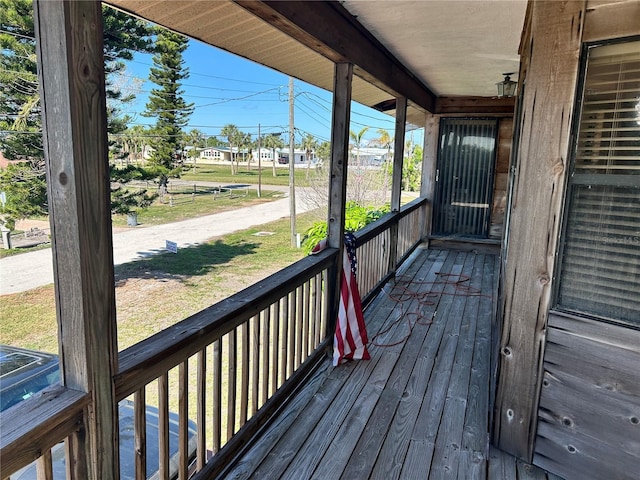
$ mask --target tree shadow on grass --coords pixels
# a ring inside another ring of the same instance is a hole
[[[129,280],[135,278],[164,280],[173,279],[184,280],[190,277],[207,275],[221,265],[226,264],[233,259],[240,256],[249,255],[256,251],[260,244],[251,242],[242,242],[232,245],[226,244],[220,239],[215,242],[180,248],[177,253],[164,253],[152,256],[139,260],[116,266],[115,271],[116,286],[122,286]]]

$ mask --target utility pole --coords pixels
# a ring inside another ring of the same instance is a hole
[[[294,137],[294,81],[292,76],[289,79],[289,193],[290,215],[291,237],[291,243],[292,247],[297,247],[296,230],[296,216],[295,193],[295,159],[294,150],[295,146]]]
[[[258,124],[258,137],[257,141],[258,159],[258,168],[259,178],[257,195],[259,199],[261,196],[261,135],[260,124]]]

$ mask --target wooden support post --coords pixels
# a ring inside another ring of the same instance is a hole
[[[69,440],[67,449],[75,455],[68,464],[72,478],[117,479],[119,475],[117,406],[114,400],[113,374],[117,369],[117,348],[113,259],[104,75],[102,9],[99,1],[73,1],[35,0],[34,5],[45,156],[47,171],[60,356],[64,386],[91,393],[91,400],[85,420],[85,430]]]
[[[399,212],[401,201],[404,147],[406,124],[407,101],[406,97],[398,97],[396,100],[396,115],[394,145],[394,159],[392,175],[391,202],[391,211],[395,213]],[[388,272],[395,272],[397,266],[398,230],[397,220],[390,228],[390,251]]]
[[[337,63],[335,67],[331,138],[331,147],[328,224],[328,247],[339,249],[339,254],[336,258],[336,263],[329,271],[329,303],[327,329],[327,334],[332,335],[338,310],[344,242],[344,228],[349,140],[350,111],[353,70],[353,65],[348,63]]]
[[[439,115],[428,114],[426,118],[423,149],[421,188],[420,193],[421,197],[429,199],[428,203],[425,207],[425,213],[423,219],[423,224],[421,230],[421,236],[426,239],[431,232],[431,223],[433,207],[433,200],[435,193],[435,188],[437,164],[437,158],[439,138],[439,123],[440,119]]]
[[[522,47],[522,64],[527,66],[521,116],[517,120],[521,132],[514,175],[508,241],[509,249],[504,277],[503,322],[493,438],[499,448],[527,461],[531,462],[537,423],[538,405],[548,312],[551,300],[552,275],[554,270],[568,163],[581,42],[582,26],[586,11],[585,2],[559,1],[555,2],[531,2],[529,22],[524,28],[530,35]]]

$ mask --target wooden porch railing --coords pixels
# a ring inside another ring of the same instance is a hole
[[[305,259],[119,353],[119,372],[114,377],[116,402],[133,398],[135,423],[135,451],[123,453],[134,457],[136,479],[145,479],[154,472],[147,472],[146,408],[150,405],[158,406],[158,453],[159,478],[168,478],[170,470],[170,411],[178,413],[178,478],[185,479],[195,471],[195,478],[209,478],[220,473],[304,382],[326,356],[324,352],[330,341],[327,277],[330,268],[338,261],[336,249],[329,249]],[[82,420],[87,398],[59,387],[64,401],[52,402],[44,396],[16,407],[14,418],[37,418],[21,428],[4,425],[1,449],[3,478],[39,457],[44,479],[52,478],[50,448],[70,435],[82,434]],[[369,302],[420,242],[424,215],[427,199],[418,199],[397,212],[389,214],[356,234],[359,260],[358,279],[364,302]],[[191,454],[193,441],[197,444],[195,459]],[[59,428],[58,418],[63,418],[65,428]]]
[[[423,226],[426,217],[425,210],[428,200],[424,198],[419,198],[402,207],[399,212],[389,213],[376,222],[355,233],[357,244],[356,255],[358,259],[357,279],[362,301],[365,306],[375,297],[385,283],[394,275],[396,270],[419,244],[422,239]]]

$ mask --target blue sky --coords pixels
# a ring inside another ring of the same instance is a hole
[[[186,130],[196,128],[209,135],[217,135],[225,124],[233,123],[243,131],[256,135],[260,123],[262,133],[286,132],[282,139],[288,140],[289,109],[288,100],[288,76],[224,51],[197,41],[190,41],[189,46],[184,53],[185,62],[190,71],[190,77],[183,82],[185,100],[196,105]],[[330,118],[332,94],[295,79],[295,112],[296,142],[305,134],[310,133],[320,141],[328,141],[330,137]],[[126,112],[134,118],[133,124],[152,124],[155,119],[141,116],[149,93],[154,84],[147,80],[152,60],[150,55],[136,55],[134,61],[128,63],[126,75],[122,80],[138,90],[136,101],[126,107]],[[351,116],[351,130],[358,132],[365,126],[371,127],[365,136],[367,141],[378,137],[377,130],[385,127],[393,137],[394,119],[370,108],[354,103]],[[415,143],[421,143],[421,133],[419,138],[414,138]]]

